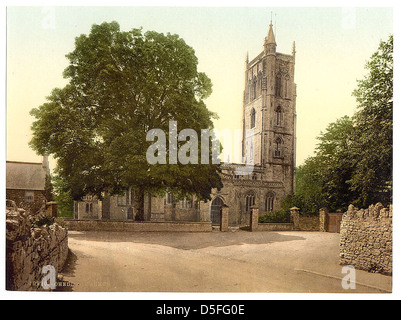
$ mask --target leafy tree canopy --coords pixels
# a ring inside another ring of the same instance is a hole
[[[63,180],[64,189],[68,190],[73,199],[79,199],[86,194],[102,195],[104,190],[114,195],[129,187],[135,187],[142,199],[144,192],[164,192],[168,190],[184,193],[196,194],[202,200],[210,197],[211,188],[221,187],[218,165],[160,165],[149,165],[146,159],[146,151],[151,143],[146,141],[146,134],[150,129],[159,128],[168,133],[170,119],[176,121],[179,129],[190,128],[199,133],[201,129],[212,129],[215,115],[208,110],[203,100],[212,93],[211,80],[203,73],[197,70],[198,61],[192,48],[177,35],[159,33],[152,31],[143,33],[140,28],[122,32],[117,22],[93,25],[89,35],[82,35],[76,38],[74,51],[68,54],[69,65],[63,73],[70,82],[63,88],[54,89],[43,105],[30,111],[36,119],[32,126],[33,136],[30,145],[40,154],[51,154],[57,161],[57,173]]]
[[[358,104],[358,110],[352,118],[346,116],[329,125],[324,133],[318,137],[319,142],[316,148],[314,156],[307,159],[304,164],[297,168],[297,182],[296,195],[285,200],[287,206],[294,204],[316,214],[319,208],[326,207],[331,210],[341,209],[345,210],[349,204],[366,207],[379,201],[386,205],[392,202],[393,110],[393,35],[388,40],[381,42],[378,49],[365,66],[368,72],[365,79],[358,81],[357,89],[353,92]]]
[[[358,201],[361,205],[366,206],[372,203],[381,202],[387,204],[392,201],[393,136],[393,35],[386,41],[382,41],[378,49],[372,56],[366,65],[368,72],[367,76],[362,80],[358,81],[358,87],[353,93],[358,103],[358,110],[354,117],[355,125],[352,148],[353,168],[353,174],[349,182],[352,190],[359,194]]]

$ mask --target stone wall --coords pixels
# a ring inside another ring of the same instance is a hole
[[[318,216],[300,216],[299,225],[299,229],[302,231],[319,231],[320,229],[320,221]]]
[[[306,217],[300,216],[299,219],[299,223],[297,228],[295,228],[294,223],[258,223],[257,231],[292,231],[296,230],[301,231],[319,231],[319,217]]]
[[[91,220],[68,220],[70,219],[64,221],[68,230],[81,231],[117,231],[140,232],[208,232],[212,231],[212,227],[211,222],[154,222],[144,221],[140,222],[122,221],[113,221]]]
[[[41,282],[43,276],[41,272],[43,267],[47,265],[53,266],[58,273],[61,270],[67,258],[68,252],[68,231],[56,224],[48,226],[36,227],[33,222],[35,218],[29,215],[23,210],[18,210],[7,208],[6,213],[6,286],[7,290],[23,291],[29,291],[41,289],[37,284]]]
[[[23,209],[29,214],[33,215],[38,214],[43,207],[47,200],[45,195],[45,191],[42,190],[36,191],[19,190],[13,189],[6,189],[6,199],[9,199],[15,202],[18,207]],[[26,196],[26,192],[30,193],[33,199],[31,201],[27,201]]]
[[[259,223],[257,229],[257,231],[293,231],[294,229],[294,224],[292,223]]]
[[[392,220],[393,210],[391,204],[388,209],[383,207],[380,203],[371,206],[367,209],[358,210],[354,206],[350,205],[347,212],[344,215],[341,223],[340,260],[340,264],[345,265],[351,265],[358,269],[390,275],[392,274]]]

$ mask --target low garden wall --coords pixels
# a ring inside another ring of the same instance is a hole
[[[276,217],[267,215],[263,216],[259,220],[257,224],[251,220],[252,230],[265,231],[319,231],[320,223],[319,216],[306,216],[300,215],[298,207],[292,207],[288,219],[283,219],[283,217],[279,217],[280,219],[280,223],[274,221]],[[254,215],[254,219],[255,221],[258,214],[258,208],[253,208],[252,214]],[[288,223],[284,220],[289,220]]]
[[[299,229],[302,231],[320,231],[320,223],[319,216],[300,216],[299,223]]]
[[[258,231],[293,231],[294,229],[294,224],[292,223],[258,223],[257,230]]]
[[[118,231],[141,232],[208,232],[212,231],[212,226],[211,222],[177,222],[173,221],[169,222],[159,222],[149,221],[139,222],[127,221],[93,220],[67,220],[69,219],[63,221],[68,229],[68,230],[79,231]]]

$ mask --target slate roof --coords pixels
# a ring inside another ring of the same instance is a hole
[[[45,190],[45,184],[47,172],[46,168],[44,167],[42,163],[34,163],[22,162],[6,161],[6,189],[31,190]]]

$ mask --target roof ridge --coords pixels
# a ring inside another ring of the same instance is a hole
[[[6,163],[10,163],[21,164],[27,164],[38,165],[42,165],[42,163],[38,162],[31,162],[15,161],[6,161]]]

